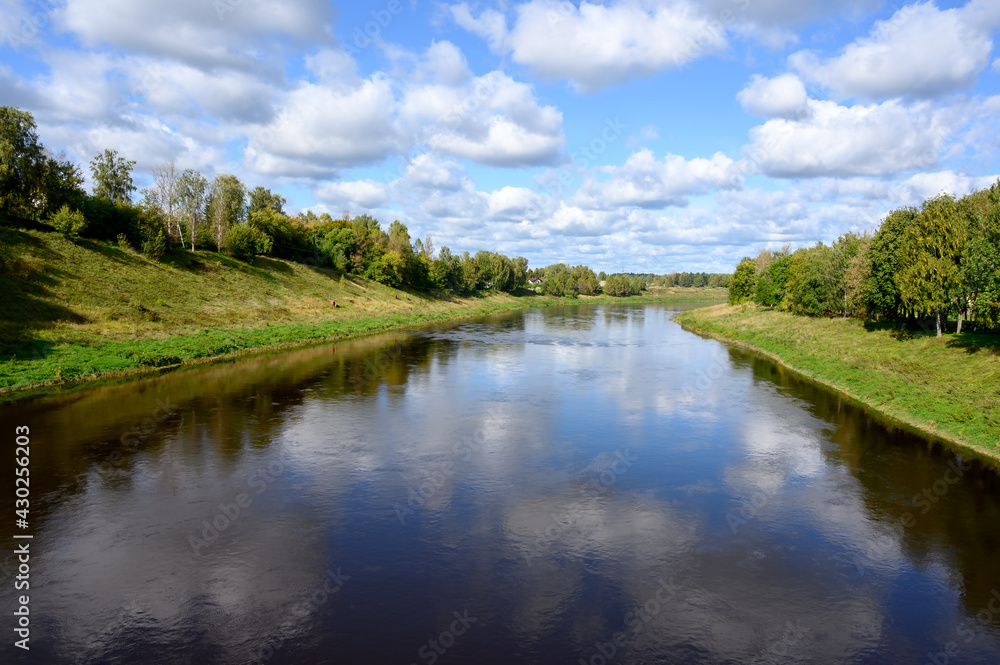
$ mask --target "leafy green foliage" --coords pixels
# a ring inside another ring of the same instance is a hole
[[[752,274],[746,257],[731,277],[730,303],[743,302],[751,296],[755,302],[813,316],[832,313],[896,322],[934,315],[938,335],[943,334],[949,312],[957,316],[959,333],[964,319],[972,321],[977,329],[995,328],[1000,322],[1000,180],[992,188],[971,193],[960,200],[945,194],[927,200],[920,208],[902,208],[890,212],[874,235],[845,233],[832,246],[818,245],[787,255],[787,248],[778,254],[762,249]]]
[[[281,258],[296,259],[309,252],[309,240],[307,228],[300,222],[287,216],[273,208],[269,207],[249,212],[249,225],[272,239],[272,248],[265,252],[257,252],[263,254],[272,254]]]
[[[938,335],[941,335],[940,313],[952,303],[961,289],[961,277],[959,263],[966,240],[965,228],[961,221],[958,208],[953,197],[944,194],[925,203],[914,224],[908,227],[901,244],[900,255],[903,266],[897,275],[897,285],[904,305],[918,314],[938,314]]]
[[[868,272],[862,279],[861,296],[866,312],[875,319],[896,320],[902,316],[904,308],[903,301],[897,283],[896,276],[900,269],[900,247],[909,227],[914,224],[918,213],[915,208],[903,208],[894,211],[889,214],[873,237],[868,252]]]
[[[740,304],[748,301],[754,296],[756,289],[756,261],[748,257],[744,257],[739,264],[734,272],[729,290],[729,304]]]
[[[200,172],[187,168],[181,175],[177,183],[177,201],[181,217],[188,229],[191,251],[195,250],[198,233],[206,214],[206,208],[209,186],[206,178]]]
[[[242,260],[249,260],[255,255],[265,255],[271,252],[273,243],[271,238],[257,228],[244,224],[232,226],[227,230],[224,241],[224,247],[226,252],[235,258]]]
[[[155,261],[159,261],[163,257],[167,250],[167,244],[165,236],[161,228],[155,235],[146,238],[142,241],[140,251],[146,256]]]
[[[285,198],[279,194],[273,193],[270,190],[260,186],[258,186],[248,192],[249,204],[248,212],[251,214],[255,212],[268,211],[272,211],[278,213],[283,213],[283,208],[286,202]]]
[[[33,211],[33,200],[42,186],[45,170],[45,161],[43,149],[38,139],[35,123],[32,114],[9,106],[1,106],[0,111],[0,214],[8,215],[27,216]]]
[[[74,210],[70,210],[69,205],[64,205],[60,210],[50,217],[49,223],[66,238],[73,239],[79,238],[87,226],[87,220],[81,212]]]
[[[801,249],[792,254],[787,285],[786,298],[782,305],[794,313],[812,316],[820,316],[827,312],[839,312],[842,301],[840,257],[833,247],[818,242],[813,248]]]
[[[604,292],[608,295],[616,297],[626,297],[634,294],[632,283],[627,276],[618,274],[608,276],[604,288]]]
[[[102,153],[94,157],[90,165],[92,176],[94,182],[93,193],[95,197],[104,198],[115,203],[129,203],[136,188],[133,183],[132,173],[136,162],[132,160],[127,160],[122,157],[113,149],[107,149]]]
[[[206,204],[206,217],[211,226],[213,239],[218,249],[222,249],[225,244],[228,228],[242,224],[246,216],[246,187],[235,175],[227,174],[219,174],[213,181],[210,188]]]
[[[781,304],[785,298],[790,266],[792,262],[790,255],[778,253],[775,257],[757,277],[755,289],[754,301],[760,304],[773,307]]]
[[[366,277],[385,285],[396,288],[402,286],[406,269],[406,261],[397,251],[391,250],[378,257],[368,268],[365,272]]]

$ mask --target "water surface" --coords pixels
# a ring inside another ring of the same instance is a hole
[[[668,306],[580,306],[516,312],[245,361],[0,407],[0,427],[12,448],[15,425],[31,427],[31,651],[3,644],[3,662],[59,664],[584,663],[1000,663],[1000,485],[995,474],[898,431],[889,431],[858,409],[757,357],[681,330]],[[11,636],[16,560],[4,545],[1,602]],[[4,540],[13,544],[13,483],[4,481]],[[12,453],[0,465],[12,478]]]

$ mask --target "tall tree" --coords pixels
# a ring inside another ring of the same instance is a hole
[[[931,314],[935,315],[937,336],[942,337],[946,310],[955,303],[960,292],[961,280],[959,264],[965,242],[965,228],[954,198],[949,195],[942,195],[925,202],[913,225],[908,228],[902,242],[901,255],[902,268],[897,275],[897,282],[904,304],[918,314]]]
[[[756,264],[755,260],[745,256],[738,265],[733,274],[732,281],[729,291],[729,303],[734,305],[743,303],[751,299],[755,293],[756,285]],[[688,273],[682,273],[682,286],[690,286],[683,284],[683,277]]]
[[[991,322],[996,322],[1000,307],[1000,180],[990,188],[970,194],[958,202],[963,222],[966,226],[966,240],[960,261],[961,291],[957,333],[961,333],[963,317],[966,313]]]
[[[106,149],[103,153],[94,157],[90,165],[94,185],[93,192],[94,196],[105,198],[117,203],[131,203],[131,197],[136,188],[133,182],[132,174],[136,162],[132,160],[127,160],[122,157],[113,149]]]
[[[217,250],[221,251],[224,245],[226,234],[230,227],[243,222],[246,216],[246,188],[237,176],[229,174],[220,174],[213,180],[209,193],[206,216],[212,225],[212,232]]]
[[[862,286],[862,297],[868,314],[878,319],[898,320],[902,318],[904,306],[896,277],[901,267],[900,247],[908,229],[915,223],[918,213],[915,208],[908,207],[895,210],[888,214],[873,237],[867,253],[868,271]]]
[[[154,179],[153,189],[156,203],[167,227],[168,238],[172,241],[179,241],[183,249],[184,245],[183,233],[180,225],[179,206],[179,181],[180,175],[176,169],[175,164],[172,160],[170,163],[155,167],[153,171]]]
[[[192,169],[186,169],[181,175],[177,183],[178,203],[179,209],[187,224],[189,230],[191,251],[195,250],[197,231],[204,217],[208,193],[208,183],[205,177],[197,171]]]
[[[859,239],[856,253],[851,260],[845,275],[845,304],[848,314],[852,315],[860,311],[864,311],[865,306],[864,297],[865,282],[870,272],[870,257],[869,252],[873,238],[866,231]]]
[[[44,179],[46,162],[43,149],[39,141],[33,116],[28,112],[9,106],[1,106],[0,111],[0,214],[11,214],[26,216],[32,212]]]
[[[850,313],[851,309],[850,302],[851,288],[848,284],[847,275],[854,260],[861,248],[861,237],[851,231],[840,236],[832,246],[835,254],[838,268],[836,274],[837,290],[843,294],[842,316],[846,318]]]
[[[427,233],[423,242],[423,252],[427,257],[433,261],[435,253],[435,246],[431,234]]]
[[[84,180],[83,175],[79,167],[67,159],[62,153],[57,156],[51,156],[46,149],[46,164],[41,194],[39,198],[40,206],[39,212],[51,214],[55,212],[65,205],[71,208],[79,208],[84,192],[83,186]]]
[[[268,189],[261,186],[257,186],[248,193],[249,203],[248,216],[250,213],[263,211],[269,209],[279,213],[283,213],[283,207],[287,200],[279,194],[273,193]]]

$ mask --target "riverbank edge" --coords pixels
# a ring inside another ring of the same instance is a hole
[[[889,413],[850,392],[850,388],[830,381],[806,369],[798,367],[776,353],[761,348],[749,342],[694,325],[688,320],[680,320],[676,316],[674,320],[682,329],[705,338],[712,339],[746,350],[776,363],[806,381],[832,391],[866,412],[885,425],[906,431],[926,439],[930,444],[940,446],[952,452],[976,459],[1000,472],[1000,452],[987,450],[948,432],[933,428],[903,415]]]
[[[708,300],[701,302],[649,294],[622,298],[603,295],[572,299],[532,295],[515,296],[524,301],[487,303],[485,308],[479,303],[471,303],[459,310],[446,312],[440,317],[424,318],[416,314],[397,323],[382,325],[377,318],[361,330],[349,334],[333,335],[248,347],[223,354],[184,359],[180,363],[163,366],[142,366],[78,376],[67,380],[51,380],[21,384],[0,388],[0,405],[55,393],[66,393],[98,386],[128,382],[172,372],[317,346],[334,342],[340,342],[404,330],[415,330],[426,326],[484,316],[496,313],[555,306],[574,306],[594,304],[702,304],[707,306],[719,303]],[[189,336],[177,335],[167,340],[180,340]],[[233,328],[233,332],[252,328]]]

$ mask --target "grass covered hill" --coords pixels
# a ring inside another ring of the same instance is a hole
[[[935,337],[935,329],[917,332],[897,330],[888,324],[871,324],[858,319],[834,318],[808,318],[750,304],[733,306],[721,305],[682,312],[676,320],[688,330],[757,350],[811,379],[831,387],[899,423],[995,461],[1000,461],[1000,340],[996,335],[961,333]]]
[[[0,275],[0,390],[7,392],[68,381],[122,376],[247,352],[356,335],[405,325],[513,308],[570,302],[563,297],[486,292],[464,296],[394,288],[360,277],[275,258],[257,257],[250,264],[213,252],[174,252],[156,262],[130,249],[95,240],[68,240],[56,232],[3,229]],[[725,289],[663,289],[627,300],[725,300]],[[574,302],[623,301],[605,297],[581,297]]]

